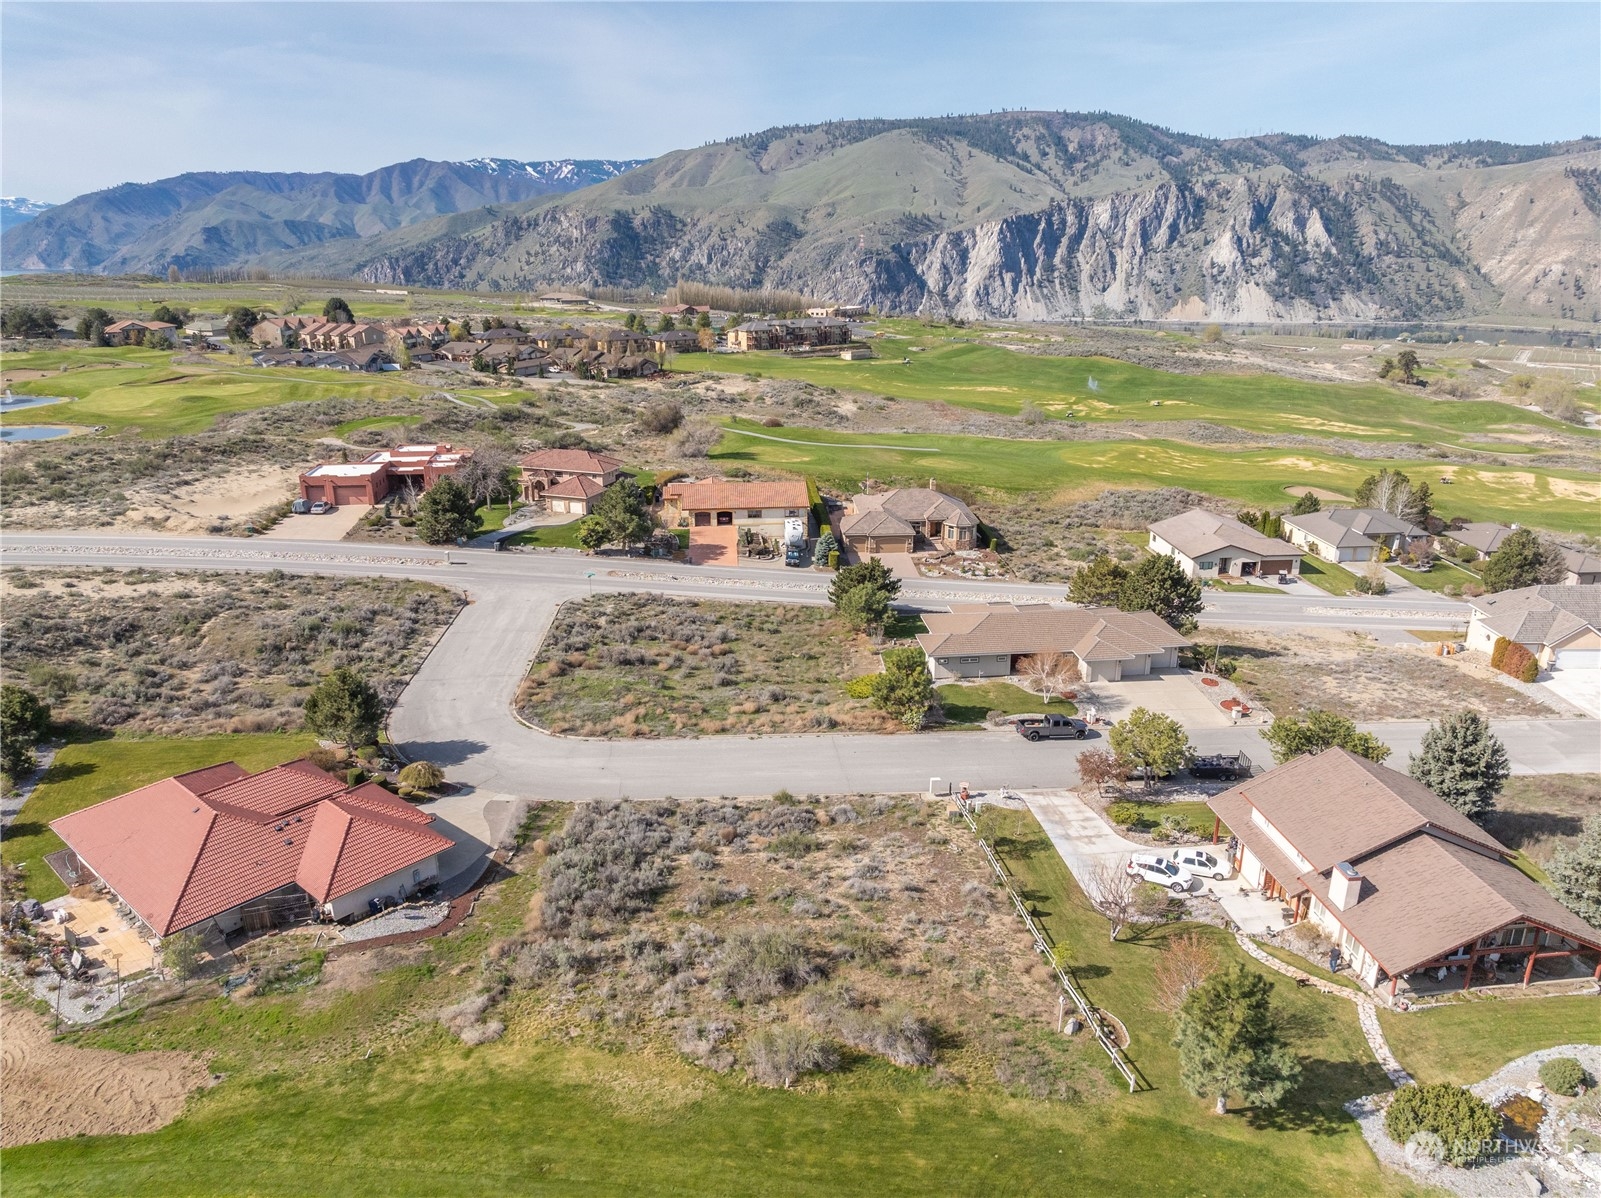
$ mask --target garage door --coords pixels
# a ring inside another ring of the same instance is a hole
[[[336,506],[357,505],[366,504],[368,500],[368,488],[363,485],[335,485],[334,490],[334,502]]]
[[[1601,669],[1601,650],[1588,649],[1576,650],[1558,650],[1555,664],[1557,669]]]

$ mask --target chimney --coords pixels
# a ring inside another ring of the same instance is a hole
[[[1337,909],[1344,911],[1356,905],[1360,898],[1363,881],[1362,875],[1348,862],[1339,862],[1330,875],[1330,899]]]

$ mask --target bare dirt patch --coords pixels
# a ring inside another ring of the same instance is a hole
[[[157,1130],[179,1117],[189,1094],[208,1083],[209,1073],[204,1063],[192,1054],[173,1051],[125,1053],[110,1050],[81,1048],[52,1041],[46,1022],[33,1012],[9,1005],[4,1008],[5,1031],[3,1050],[5,1117],[0,1127],[0,1146],[8,1147],[82,1135],[131,1135]]]
[[[1601,815],[1601,775],[1578,774],[1574,775],[1521,775],[1509,779],[1497,799],[1497,809],[1487,823],[1488,829],[1505,844],[1524,853],[1543,867],[1557,848],[1576,840],[1581,833],[1585,818]]]
[[[1320,500],[1334,502],[1351,502],[1351,497],[1342,493],[1323,488],[1308,486],[1301,484],[1286,485],[1283,489],[1285,493],[1298,497],[1308,492]]]
[[[1498,718],[1551,718],[1552,710],[1499,681],[1484,667],[1464,659],[1433,657],[1420,647],[1383,645],[1364,634],[1338,630],[1283,632],[1229,630],[1220,636],[1223,656],[1237,658],[1240,668],[1234,680],[1259,704],[1280,715],[1317,707],[1360,721],[1418,718],[1425,714],[1466,708]]]

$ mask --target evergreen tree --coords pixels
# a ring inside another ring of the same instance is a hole
[[[1160,778],[1171,774],[1184,767],[1191,755],[1190,741],[1182,726],[1170,716],[1139,707],[1111,727],[1108,741],[1114,754],[1143,777],[1146,789],[1153,788]]]
[[[859,587],[870,587],[883,591],[887,602],[899,594],[901,585],[886,565],[876,556],[865,562],[840,568],[830,584],[829,593],[830,600],[838,610],[846,593]]]
[[[595,501],[579,530],[581,542],[585,548],[594,549],[610,544],[628,545],[648,540],[653,527],[645,494],[631,479],[624,478],[605,490]]]
[[[676,327],[673,317],[669,314],[663,313],[657,327],[658,332],[674,331]]]
[[[1242,962],[1210,976],[1186,995],[1176,1016],[1175,1046],[1179,1049],[1182,1084],[1196,1096],[1216,1098],[1216,1114],[1226,1113],[1228,1096],[1233,1092],[1253,1106],[1276,1107],[1299,1079],[1302,1067],[1279,1037],[1271,1006],[1272,983]]]
[[[1292,515],[1304,515],[1319,512],[1321,508],[1321,501],[1309,490],[1302,493],[1292,508]]]
[[[1074,573],[1068,587],[1068,598],[1073,602],[1088,605],[1102,606],[1116,604],[1122,588],[1128,577],[1128,570],[1107,553],[1099,553],[1088,564]]]
[[[334,670],[308,694],[304,707],[306,727],[324,739],[336,740],[352,750],[376,742],[384,712],[382,701],[374,688],[357,672],[344,666]]]
[[[14,780],[32,771],[36,764],[34,750],[39,741],[48,733],[52,722],[52,710],[31,691],[13,684],[0,685],[0,771]]]
[[[1585,820],[1581,834],[1575,841],[1556,850],[1547,868],[1551,889],[1562,903],[1592,926],[1601,926],[1601,815],[1591,815]]]
[[[227,330],[230,340],[237,342],[245,342],[250,340],[251,331],[260,319],[255,310],[241,305],[229,309],[227,313]]]
[[[882,628],[888,619],[891,611],[889,596],[880,588],[870,585],[861,585],[844,592],[836,603],[836,611],[849,627],[858,632],[865,632]]]
[[[430,544],[448,544],[475,534],[481,522],[473,499],[457,480],[447,476],[439,480],[425,492],[417,507],[417,530],[423,540]]]
[[[1531,529],[1519,529],[1506,536],[1486,561],[1481,574],[1484,585],[1492,593],[1560,581],[1564,567],[1560,550],[1543,542]]]
[[[921,728],[934,701],[932,682],[921,650],[914,648],[888,649],[883,655],[885,670],[875,680],[873,699],[876,706],[913,730]],[[871,593],[867,587],[860,593]]]
[[[1150,611],[1180,632],[1192,631],[1196,626],[1195,617],[1204,609],[1200,584],[1188,577],[1173,558],[1163,555],[1153,555],[1145,558],[1131,571],[1119,589],[1116,606],[1125,612]]]
[[[708,330],[712,328],[712,321],[709,311],[701,311],[696,319],[696,328],[703,330]]]
[[[1494,810],[1496,797],[1510,774],[1509,760],[1504,744],[1490,732],[1488,721],[1476,712],[1464,710],[1445,717],[1425,733],[1419,752],[1410,757],[1409,774],[1444,801],[1481,824]]]
[[[1391,749],[1372,734],[1359,732],[1352,721],[1322,709],[1314,709],[1298,716],[1280,716],[1261,734],[1272,750],[1276,762],[1283,763],[1307,753],[1316,753],[1332,747],[1340,747],[1380,764],[1390,755]]]
[[[814,566],[827,566],[831,554],[838,552],[838,543],[831,531],[823,531],[815,543],[813,562]]]
[[[86,309],[83,316],[77,323],[76,331],[79,338],[97,346],[105,345],[104,327],[114,321],[111,315],[105,308],[91,307]]]
[[[355,323],[355,318],[348,304],[341,297],[332,297],[325,303],[322,314],[325,319],[338,323]]]

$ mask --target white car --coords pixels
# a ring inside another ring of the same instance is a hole
[[[1182,893],[1190,889],[1194,879],[1189,872],[1168,858],[1153,854],[1137,853],[1132,856],[1124,871],[1135,878],[1168,888],[1176,893]]]
[[[1232,864],[1227,858],[1212,849],[1204,847],[1191,847],[1175,850],[1172,860],[1181,868],[1196,876],[1224,880],[1233,874]]]

